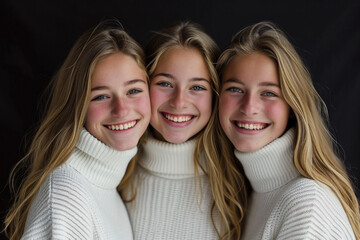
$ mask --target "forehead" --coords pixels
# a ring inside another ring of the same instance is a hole
[[[226,67],[223,72],[222,78],[222,82],[225,83],[230,79],[235,79],[239,80],[244,83],[253,82],[269,82],[279,84],[278,73],[276,64],[274,60],[267,56],[261,53],[254,53],[247,55],[235,56]]]
[[[200,73],[204,72],[207,73],[207,69],[205,61],[202,55],[196,48],[190,47],[181,47],[177,46],[169,49],[161,56],[155,70],[156,73],[163,70],[178,71],[186,71],[195,73],[199,72]]]
[[[135,79],[147,79],[144,71],[138,64],[133,57],[123,53],[119,52],[117,53],[111,54],[105,57],[99,61],[96,65],[92,74],[92,85],[97,84],[106,83],[119,83]]]

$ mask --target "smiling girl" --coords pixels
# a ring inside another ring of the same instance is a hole
[[[221,165],[226,163],[219,160],[214,129],[221,127],[216,123],[218,78],[214,65],[219,53],[219,49],[215,43],[198,25],[188,22],[183,22],[155,33],[146,48],[147,61],[150,78],[150,93],[152,113],[151,120],[151,133],[139,157],[138,173],[135,178],[135,188],[132,193],[136,193],[135,199],[127,205],[134,232],[135,239],[218,239],[222,236],[230,237],[239,231],[239,221],[238,214],[239,204],[231,182],[224,178]],[[231,179],[233,169],[227,171]],[[128,199],[133,195],[127,195]]]
[[[347,174],[333,147],[334,143],[322,115],[326,118],[326,106],[314,88],[309,74],[294,48],[282,32],[271,23],[262,22],[246,28],[239,32],[219,58],[218,65],[221,81],[219,116],[222,128],[236,149],[235,154],[241,163],[253,189],[246,214],[245,226],[242,239],[360,239],[359,207],[357,199]]]
[[[150,119],[150,105],[147,76],[144,65],[144,55],[140,47],[122,28],[118,22],[104,22],[80,37],[73,47],[61,68],[54,78],[52,96],[47,113],[37,132],[27,155],[23,158],[22,163],[30,165],[29,173],[22,185],[19,194],[5,221],[9,239],[133,239],[132,230],[125,206],[116,189],[122,179],[128,164],[137,151],[136,145],[147,127]]]

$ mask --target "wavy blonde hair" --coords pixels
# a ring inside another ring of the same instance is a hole
[[[203,58],[210,76],[210,84],[213,92],[212,103],[213,110],[208,123],[196,136],[197,141],[194,156],[195,185],[199,185],[201,193],[201,187],[198,168],[199,167],[205,172],[210,182],[214,203],[211,210],[211,217],[215,230],[220,238],[228,238],[234,234],[234,228],[238,228],[238,217],[237,213],[241,207],[235,196],[238,194],[234,191],[232,182],[225,178],[224,162],[220,158],[216,134],[216,129],[220,127],[217,116],[218,108],[218,102],[219,82],[216,70],[214,65],[220,53],[220,50],[212,38],[206,34],[200,25],[190,22],[180,22],[156,32],[152,36],[145,48],[147,68],[150,79],[163,55],[169,50],[175,47],[193,48],[200,52]],[[221,230],[216,228],[213,217],[215,207],[220,214]],[[202,166],[200,159],[203,154],[206,167]],[[134,187],[132,192],[133,194],[131,200],[135,198],[136,192],[136,187]],[[141,148],[138,153],[137,157],[141,157]],[[231,170],[237,171],[235,167]],[[232,179],[234,183],[237,178]]]
[[[108,20],[100,23],[93,29],[83,34],[76,42],[59,70],[52,80],[51,85],[51,99],[46,114],[37,131],[26,155],[17,164],[11,174],[10,183],[13,187],[13,182],[16,176],[17,169],[23,164],[29,166],[28,174],[23,182],[14,202],[7,215],[5,221],[5,234],[11,239],[19,239],[23,233],[28,212],[32,202],[40,187],[45,180],[53,170],[65,162],[70,156],[73,151],[83,127],[88,106],[90,101],[91,83],[92,74],[98,61],[113,53],[121,52],[133,57],[141,69],[146,71],[144,63],[144,54],[141,48],[123,29],[120,23],[115,20]]]
[[[282,94],[285,100],[289,105],[295,118],[288,123],[296,128],[296,143],[294,153],[294,164],[300,174],[307,178],[320,182],[329,186],[339,199],[346,213],[356,237],[358,240],[360,237],[360,225],[359,204],[350,180],[342,163],[337,154],[337,145],[328,129],[328,115],[326,106],[314,87],[309,73],[295,49],[286,37],[284,33],[271,22],[261,22],[245,28],[235,35],[230,44],[220,57],[218,63],[218,68],[220,75],[235,56],[247,55],[259,52],[273,59],[277,66]]]

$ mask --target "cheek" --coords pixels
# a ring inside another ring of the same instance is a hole
[[[286,127],[289,117],[290,108],[289,107],[286,103],[282,102],[278,102],[275,104],[270,104],[266,107],[267,113],[275,121],[279,124],[283,126],[284,124],[284,128]]]
[[[199,97],[195,99],[194,98],[194,103],[195,103],[197,108],[199,109],[200,113],[200,114],[205,115],[210,117],[210,116],[212,112],[212,95],[210,94],[204,94],[204,95]]]
[[[141,113],[144,117],[144,118],[149,119],[151,115],[151,109],[150,100],[148,95],[147,95],[145,96],[144,96],[135,100],[133,103],[134,109],[138,109],[136,110]]]
[[[236,108],[236,104],[234,100],[233,101],[230,97],[222,96],[220,97],[219,110],[219,117],[221,122],[225,122],[228,121],[233,110],[234,111]]]
[[[86,126],[95,124],[101,119],[104,114],[104,108],[100,106],[89,105],[86,116],[85,123]]]
[[[157,90],[154,86],[154,88],[150,88],[150,95],[151,107],[154,111],[155,110],[164,102],[168,99],[169,99],[169,97],[161,91]]]

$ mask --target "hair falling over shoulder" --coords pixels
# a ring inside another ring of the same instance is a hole
[[[235,55],[247,55],[257,52],[264,54],[273,59],[277,66],[282,94],[289,105],[295,118],[290,120],[290,127],[295,127],[297,136],[294,154],[294,164],[297,169],[304,177],[312,179],[327,185],[336,194],[342,205],[347,215],[354,232],[357,239],[360,239],[360,225],[359,204],[351,182],[342,162],[337,155],[337,145],[328,129],[328,116],[326,106],[314,87],[309,73],[297,52],[284,33],[274,24],[270,22],[261,22],[245,28],[235,35],[230,44],[220,57],[217,65],[220,75]]]
[[[180,22],[156,32],[155,32],[145,47],[147,69],[150,77],[154,72],[162,56],[170,49],[174,47],[194,48],[202,54],[210,76],[210,83],[213,93],[212,105],[213,109],[210,119],[207,125],[201,132],[197,134],[197,142],[194,154],[195,184],[199,187],[199,191],[202,192],[198,169],[199,166],[206,174],[210,182],[212,194],[214,198],[214,204],[211,213],[214,227],[220,239],[236,238],[233,236],[240,236],[240,223],[243,217],[243,203],[238,196],[238,192],[244,189],[239,190],[238,185],[242,185],[237,168],[233,167],[233,164],[224,162],[220,154],[220,149],[218,145],[218,136],[216,131],[220,128],[217,115],[218,107],[219,80],[215,66],[217,59],[220,54],[220,49],[211,37],[204,31],[200,25],[190,22]],[[216,228],[213,216],[215,209],[219,212],[221,223],[221,229]]]
[[[140,67],[145,71],[144,58],[144,54],[140,46],[123,29],[120,23],[116,20],[108,20],[100,23],[96,27],[85,33],[78,39],[70,51],[62,66],[52,80],[51,85],[51,98],[45,115],[35,135],[26,155],[17,164],[11,174],[10,185],[17,176],[17,172],[20,166],[28,166],[27,176],[21,185],[15,200],[6,217],[4,230],[9,239],[20,239],[23,233],[28,212],[30,208],[32,201],[39,190],[41,185],[53,170],[65,162],[70,156],[73,151],[83,127],[88,106],[90,99],[91,77],[96,64],[100,60],[111,53],[122,52],[133,57]]]

